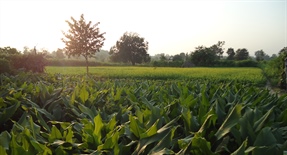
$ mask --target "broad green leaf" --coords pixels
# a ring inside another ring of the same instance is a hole
[[[234,107],[228,115],[224,122],[223,123],[220,127],[218,131],[217,131],[215,135],[218,138],[216,139],[220,139],[228,133],[231,129],[233,127],[237,124],[238,124],[238,122],[241,116],[241,113],[242,105],[238,104],[234,106]]]
[[[205,131],[210,128],[210,124],[211,126],[212,122],[215,122],[217,118],[215,114],[209,114],[202,125],[198,132],[199,133],[203,133],[205,136]]]
[[[89,97],[89,93],[86,89],[86,85],[84,84],[85,85],[81,88],[79,96],[83,104],[84,102],[85,104],[86,99],[87,101]]]
[[[244,139],[248,138],[248,142],[253,143],[255,140],[256,136],[255,132],[253,128],[254,115],[254,111],[250,108],[246,107],[248,108],[245,108],[245,112],[241,119],[239,120],[240,128],[239,130],[241,134],[241,137]]]
[[[169,147],[174,145],[172,139],[173,141],[174,134],[177,128],[178,127],[172,127],[171,131],[162,138],[161,139],[157,144],[156,146],[152,148],[152,151],[151,149],[150,154],[156,154],[157,151],[159,154],[164,152],[161,151],[163,151],[167,148],[169,148]],[[167,150],[166,150],[166,151],[170,152]]]
[[[10,116],[11,118],[17,110],[20,105],[20,103],[18,100],[17,103],[9,107],[5,108],[4,109],[1,113],[0,111],[0,124],[1,124],[5,123],[8,119],[9,121]]]
[[[184,123],[185,123],[184,127],[185,127],[187,131],[190,131],[192,127],[191,120],[192,122],[192,115],[189,109],[188,109],[184,107],[182,109],[182,115],[181,113],[183,120],[184,118]]]
[[[130,115],[129,117],[130,123],[129,128],[130,126],[130,131],[138,138],[140,138],[140,134],[144,133],[145,132],[143,128],[142,130],[142,127],[141,127],[139,122],[134,116]]]
[[[254,146],[270,146],[276,144],[277,141],[272,132],[270,127],[266,127],[264,128],[263,128],[259,134],[258,134],[254,143]]]
[[[33,122],[33,118],[31,117],[29,117],[30,128],[32,131],[33,138],[35,138],[37,137],[35,136],[40,134],[40,126],[36,124]]]
[[[46,146],[47,145],[41,144],[33,138],[31,136],[30,141],[31,145],[38,151],[36,152],[46,155],[52,155],[52,153],[51,149]]]
[[[82,104],[78,104],[78,108],[82,111],[81,112],[89,116],[90,119],[93,120],[95,116],[94,112],[90,109]]]
[[[11,140],[11,136],[7,131],[3,131],[0,135],[0,147],[1,145],[4,149],[8,150],[9,148],[9,144]]]
[[[190,153],[193,154],[199,155],[204,154],[210,155],[214,155],[216,154],[211,151],[211,146],[210,142],[209,142],[203,137],[202,137],[195,135],[196,136],[192,138],[191,143],[192,144],[191,147]]]
[[[0,98],[0,108],[5,107],[6,107],[6,103],[5,105],[4,100],[1,96]]]
[[[247,139],[244,141],[243,142],[239,148],[230,155],[245,155],[245,149],[247,145]]]
[[[109,132],[115,129],[117,123],[116,116],[117,115],[114,115],[107,124],[106,127],[107,131]]]
[[[201,94],[201,98],[202,98],[200,103],[199,108],[198,116],[200,124],[203,124],[205,120],[204,116],[205,116],[208,111],[210,105],[206,94],[207,93],[203,92]]]
[[[120,133],[119,132],[115,132],[115,133],[110,136],[111,137],[108,137],[103,145],[103,148],[101,149],[113,149],[113,147],[115,147],[118,143],[119,135]]]
[[[146,138],[140,139],[135,151],[131,154],[134,154],[132,155],[141,154],[149,144],[159,141],[164,137],[169,134],[170,131],[171,133],[171,129],[176,121],[178,121],[180,117],[178,117],[172,120],[157,131],[157,134],[154,135]]]
[[[52,125],[51,132],[49,135],[48,140],[49,138],[49,142],[54,142],[56,140],[62,139],[63,136],[62,135],[58,128],[54,125]]]
[[[255,122],[254,126],[255,132],[257,132],[263,128],[266,123],[268,119],[272,114],[273,111],[275,107],[273,107],[269,110],[268,111],[263,117],[262,117],[257,121]]]
[[[94,138],[97,145],[98,145],[102,144],[101,140],[102,136],[101,131],[104,126],[103,121],[102,123],[102,119],[99,113],[94,119],[94,123],[95,127],[93,133]]]
[[[144,138],[149,137],[157,133],[157,125],[159,121],[159,118],[146,132],[142,133],[140,133],[140,139]]]
[[[0,145],[0,154],[3,155],[8,155],[4,147]]]
[[[70,104],[73,105],[74,105],[76,96],[76,91],[74,90],[70,98]]]
[[[153,152],[149,154],[152,155],[166,155],[170,154],[174,155],[176,153],[171,150],[166,148],[163,148],[163,149],[156,152]]]
[[[66,142],[68,142],[73,143],[74,131],[73,133],[72,128],[71,125],[68,129],[67,127],[63,133],[63,137],[65,138]]]

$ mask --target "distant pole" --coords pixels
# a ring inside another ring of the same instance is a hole
[[[286,84],[286,91],[287,89],[287,56],[285,59],[285,72],[286,80],[285,78]]]

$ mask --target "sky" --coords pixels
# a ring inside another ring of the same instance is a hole
[[[104,0],[0,0],[0,47],[10,46],[22,51],[24,46],[31,48],[45,49],[51,52],[59,48],[64,48],[65,44],[61,40],[64,36],[62,32],[66,32],[70,29],[65,21],[72,17],[78,20],[83,13],[86,21],[91,21],[95,24],[101,22],[98,26],[101,32],[106,32],[104,46],[101,48],[108,51],[125,32],[135,32],[149,42],[148,54],[153,55],[162,53],[173,55],[183,52],[188,53],[195,50],[195,47],[202,45],[207,47],[211,46],[219,41],[225,41],[224,49],[233,48],[236,50],[239,48],[246,48],[252,56],[254,52],[261,49],[269,55],[276,54],[283,48],[287,46],[287,0],[200,0]]]

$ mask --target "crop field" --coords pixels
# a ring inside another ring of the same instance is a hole
[[[193,80],[201,79],[201,80],[205,79],[211,81],[238,81],[248,83],[252,83],[256,85],[264,86],[266,83],[266,79],[263,75],[261,69],[257,68],[205,68],[201,67],[195,68],[175,68],[159,67],[155,68],[151,67],[90,67],[89,69],[91,74],[98,77],[108,78],[112,79],[119,78],[125,78],[132,79],[130,78],[138,79],[165,80],[170,79]],[[64,75],[68,75],[85,74],[87,69],[84,67],[46,67],[46,72],[53,74],[60,73]]]
[[[220,69],[215,71],[207,68],[203,72],[195,68],[188,71],[194,71],[182,79],[153,80],[146,78],[141,78],[133,72],[139,72],[139,68],[127,68],[130,74],[138,78],[110,78],[104,79],[93,76],[77,75],[64,75],[76,70],[63,69],[63,74],[54,74],[62,69],[48,67],[47,71],[53,74],[21,74],[14,76],[0,75],[0,154],[26,155],[37,154],[54,154],[58,155],[67,154],[95,154],[122,155],[131,154],[135,155],[144,154],[209,155],[223,155],[227,154],[240,155],[250,154],[254,155],[271,154],[283,154],[287,149],[287,95],[270,94],[269,90],[260,88],[250,83],[233,80],[229,81],[212,80],[195,78],[187,79],[194,74],[203,74],[207,72],[214,75],[219,75]],[[108,68],[91,68],[91,72],[101,76],[110,71],[110,76],[115,76],[120,73],[120,77],[125,76],[124,72],[129,73],[122,68],[110,67]],[[163,70],[172,70],[177,78],[179,73],[178,69],[164,68],[156,68],[157,74],[164,73]],[[257,69],[240,75],[248,76],[257,72],[256,76],[260,77],[260,73]],[[141,68],[149,72],[153,71],[146,68]],[[239,71],[235,69],[234,74]],[[140,75],[145,77],[145,73]]]

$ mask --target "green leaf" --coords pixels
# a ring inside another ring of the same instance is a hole
[[[203,137],[201,137],[197,135],[194,135],[196,136],[192,138],[191,143],[192,143],[190,152],[192,153],[190,154],[202,155],[200,154],[204,154],[211,155],[216,154],[211,151],[211,146],[210,142],[209,142]]]
[[[217,131],[215,135],[218,138],[216,139],[220,139],[228,133],[231,129],[231,128],[237,124],[238,124],[238,122],[241,116],[241,113],[242,105],[238,104],[234,106],[234,107],[228,115],[224,122],[223,123],[220,127],[218,131]]]
[[[103,149],[113,149],[114,146],[118,144],[118,141],[120,133],[118,132],[113,133],[115,134],[110,134],[112,135],[108,137],[105,142],[103,146]]]
[[[262,117],[257,121],[254,123],[254,127],[256,133],[257,132],[263,128],[266,123],[268,119],[272,114],[273,111],[275,107],[273,107],[269,110],[268,111],[263,117]]]
[[[0,99],[0,108],[7,106],[6,105],[4,102],[4,100],[1,96]]]
[[[80,91],[80,98],[83,104],[84,102],[85,104],[86,99],[87,101],[89,97],[89,93],[86,89],[86,85],[84,83],[84,85]]]
[[[63,137],[61,133],[55,125],[52,125],[51,133],[49,135],[51,136],[48,137],[49,141],[50,142],[54,142],[56,140],[62,139],[62,137]]]
[[[201,101],[199,108],[198,116],[200,124],[203,124],[205,120],[205,117],[204,117],[208,111],[210,105],[206,94],[205,92],[202,92],[201,95],[202,98]]]
[[[239,148],[230,155],[245,155],[245,149],[247,145],[247,139],[244,141],[243,142]]]
[[[5,108],[4,109],[1,113],[0,111],[0,124],[1,124],[5,123],[8,119],[9,121],[10,116],[11,118],[17,110],[20,105],[20,103],[18,100],[17,103],[9,107]]]
[[[79,104],[78,107],[81,111],[83,113],[89,116],[91,120],[92,119],[93,120],[95,116],[94,112],[89,108],[83,105],[84,104]]]
[[[117,125],[116,115],[114,115],[111,120],[110,120],[106,126],[107,132],[109,132],[115,129],[116,123]]]
[[[4,147],[0,145],[0,154],[3,155],[8,155]]]
[[[152,148],[150,152],[152,154],[157,154],[157,153],[159,154],[164,153],[162,151],[167,151],[167,153],[169,152],[170,154],[170,151],[172,152],[174,151],[168,150],[168,149],[166,150],[166,148],[170,148],[168,147],[173,146],[173,140],[174,134],[178,126],[176,127],[172,127],[170,132],[160,139],[160,142],[159,140],[155,147]]]
[[[140,134],[144,133],[145,131],[140,125],[139,121],[133,116],[131,115],[129,115],[130,125],[129,124],[130,130],[137,138],[140,138]]]
[[[159,121],[159,118],[146,132],[142,133],[140,133],[140,137],[141,139],[144,138],[149,137],[157,133],[157,125]]]
[[[163,149],[156,152],[153,152],[149,155],[165,155],[170,154],[174,154],[176,153],[171,150],[166,148],[163,148]]]
[[[3,131],[0,135],[0,147],[1,145],[4,149],[8,150],[9,148],[9,144],[11,140],[11,136],[7,131]]]
[[[76,93],[76,91],[74,90],[70,99],[70,104],[73,105],[74,105],[75,101]]]
[[[258,134],[254,143],[254,146],[268,146],[276,144],[277,141],[272,132],[270,127],[266,127],[264,128],[263,128],[259,134]]]
[[[141,154],[149,144],[162,140],[162,138],[169,134],[170,131],[171,133],[171,128],[173,127],[175,122],[179,120],[180,117],[178,117],[172,120],[164,126],[157,131],[157,134],[154,135],[146,138],[140,139],[135,151],[132,154],[134,155]]]
[[[97,145],[98,145],[102,144],[101,139],[102,136],[101,131],[104,126],[103,121],[102,123],[102,119],[99,113],[94,119],[94,122],[95,128],[93,132],[94,138]]]

